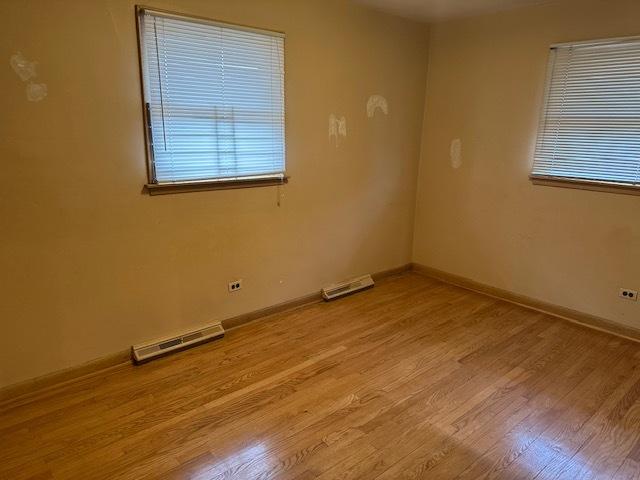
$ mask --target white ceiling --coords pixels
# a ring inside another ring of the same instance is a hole
[[[355,0],[359,3],[371,6],[377,9],[403,16],[425,21],[436,21],[503,10],[523,6],[529,6],[553,2],[557,0]]]

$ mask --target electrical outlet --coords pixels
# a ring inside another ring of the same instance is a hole
[[[628,289],[623,289],[625,288],[619,290],[619,296],[624,299],[634,301],[638,301],[638,292],[634,290]]]
[[[241,279],[229,283],[228,286],[228,291],[232,293],[237,291],[241,289],[242,287],[242,281]]]

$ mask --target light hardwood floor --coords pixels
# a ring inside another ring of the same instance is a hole
[[[494,478],[513,479],[621,479],[640,478],[640,345],[410,273],[382,280],[374,289],[330,304],[318,304],[275,315],[229,332],[225,339],[139,367],[122,366],[0,406],[0,479],[28,478],[115,479],[404,479]]]

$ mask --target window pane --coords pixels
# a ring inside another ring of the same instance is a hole
[[[208,24],[144,12],[141,18],[145,95],[150,117],[155,179],[159,183],[280,174],[285,172],[284,109],[284,40],[281,36],[267,34],[214,24]]]
[[[539,133],[532,176],[555,177],[633,184],[640,184],[640,40],[625,40],[563,46],[552,49],[546,103]]]

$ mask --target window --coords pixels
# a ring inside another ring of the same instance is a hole
[[[138,19],[149,174],[150,193],[163,187],[217,185],[252,186],[285,183],[284,72],[284,38],[282,34],[235,26],[139,8]]]
[[[587,42],[554,46],[551,51],[546,100],[540,126],[532,175],[532,180],[558,180],[586,185],[592,184],[632,188],[640,188],[640,38]]]

